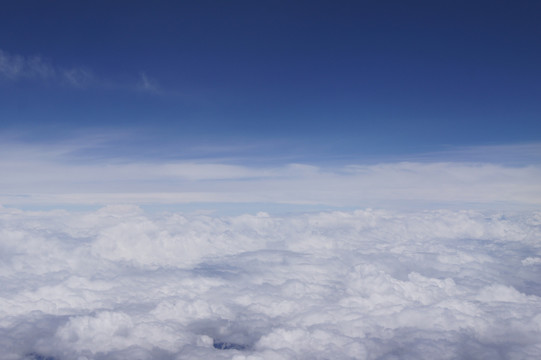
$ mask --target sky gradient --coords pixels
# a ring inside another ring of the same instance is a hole
[[[539,166],[541,154],[541,89],[540,4],[531,1],[379,2],[274,1],[182,2],[99,1],[85,4],[72,2],[6,1],[0,16],[0,131],[3,155],[2,170],[12,180],[4,180],[0,203],[11,205],[30,194],[46,193],[50,198],[61,193],[121,193],[220,193],[210,199],[203,196],[192,201],[225,201],[236,196],[243,186],[199,181],[193,186],[180,185],[176,175],[163,176],[152,167],[195,167],[180,172],[194,180],[201,180],[199,171],[210,172],[212,180],[237,179],[252,184],[254,178],[266,177],[247,202],[290,202],[287,195],[265,196],[268,188],[288,188],[288,183],[275,183],[264,174],[289,178],[292,166],[317,169],[310,177],[338,190],[352,191],[356,188],[319,176],[322,171],[336,177],[352,166],[400,166],[405,161],[418,170],[418,163],[464,163],[512,167]],[[302,203],[362,206],[369,203],[363,196],[348,202],[330,200],[320,195],[303,197]],[[66,176],[82,167],[88,170],[86,182]],[[414,176],[436,178],[442,173],[419,173]],[[381,193],[402,195],[383,186]],[[538,167],[534,176],[523,181],[537,182]],[[131,176],[118,167],[132,167]],[[414,184],[405,179],[404,191]],[[46,185],[57,176],[55,187]]]

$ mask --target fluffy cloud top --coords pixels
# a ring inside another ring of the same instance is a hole
[[[506,213],[467,211],[392,212],[368,210],[275,216],[265,214],[222,217],[168,213],[150,215],[133,206],[109,206],[94,212],[79,213],[62,211],[30,212],[0,207],[0,277],[0,346],[2,359],[211,359],[461,359],[465,358],[530,359],[541,357],[541,214],[537,212]]]

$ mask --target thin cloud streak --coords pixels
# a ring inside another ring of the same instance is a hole
[[[0,79],[5,79],[11,81],[31,80],[48,81],[53,81],[60,84],[76,88],[85,88],[90,86],[131,88],[133,90],[155,93],[161,93],[162,91],[156,79],[150,77],[144,71],[140,75],[139,80],[135,83],[127,86],[102,77],[96,76],[90,68],[83,66],[67,67],[57,66],[37,55],[29,56],[24,56],[7,52],[0,49]]]
[[[38,78],[43,79],[54,78],[56,75],[56,70],[52,65],[44,61],[40,56],[24,57],[20,55],[13,55],[0,49],[0,76],[12,80],[17,80],[23,78]]]
[[[486,162],[502,164],[517,165],[525,165],[534,163],[541,164],[541,143],[518,143],[520,144],[497,145],[484,145],[474,146],[452,147],[445,150],[424,154],[412,156],[411,161],[433,161],[444,160],[478,162]]]
[[[26,57],[19,55],[13,55],[0,49],[0,76],[13,81],[17,81],[23,79],[41,80],[46,81],[51,80],[58,81],[69,86],[80,87],[88,86],[97,80],[92,72],[88,69],[80,67],[67,68],[55,66],[45,60],[40,56],[34,56]]]
[[[160,87],[158,83],[155,79],[148,76],[145,72],[141,72],[139,81],[138,86],[139,90],[152,93],[158,93],[161,91]]]

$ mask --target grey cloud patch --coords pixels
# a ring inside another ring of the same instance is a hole
[[[0,345],[5,359],[175,359],[198,358],[227,359],[306,359],[321,358],[344,359],[461,359],[468,358],[523,359],[541,357],[541,212],[508,213],[467,211],[392,212],[369,210],[274,216],[265,213],[227,217],[167,213],[150,215],[133,206],[111,206],[92,212],[28,212],[0,207],[0,279]]]

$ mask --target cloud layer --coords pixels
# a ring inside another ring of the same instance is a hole
[[[17,206],[43,204],[100,205],[115,203],[150,204],[220,203],[264,203],[322,205],[341,207],[373,207],[404,206],[410,208],[414,205],[429,206],[472,204],[493,208],[535,208],[541,205],[541,167],[537,164],[505,165],[493,163],[438,161],[410,162],[393,162],[374,164],[329,166],[297,163],[270,165],[257,165],[237,164],[220,160],[149,160],[102,158],[84,157],[85,149],[82,145],[63,144],[32,146],[6,143],[0,149],[0,188],[4,189],[0,197],[0,203]]]
[[[150,215],[133,206],[109,206],[94,212],[72,213],[64,211],[30,212],[0,207],[1,280],[0,299],[0,345],[3,359],[185,359],[202,358],[225,359],[461,359],[468,358],[521,359],[541,357],[541,214],[458,211],[389,212],[369,210],[307,214],[278,217],[265,214],[219,217],[168,213]]]

